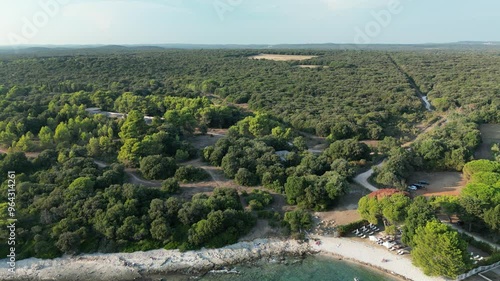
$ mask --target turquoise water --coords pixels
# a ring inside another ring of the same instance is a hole
[[[392,281],[399,280],[390,276],[363,266],[328,257],[318,256],[311,256],[301,260],[289,260],[288,265],[280,263],[264,263],[250,267],[246,266],[235,266],[234,268],[240,272],[240,274],[208,274],[196,280],[211,281],[223,281],[227,280],[236,281],[322,281],[353,281],[355,276],[361,281]]]

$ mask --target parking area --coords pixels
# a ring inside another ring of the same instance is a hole
[[[425,181],[429,183],[428,185],[424,185],[424,188],[412,192],[417,196],[421,195],[428,196],[459,195],[466,183],[461,173],[457,172],[416,172],[411,176],[409,180],[409,184],[417,183],[420,181]]]
[[[464,280],[467,281],[495,281],[500,280],[500,266],[497,266],[497,267],[470,277]]]

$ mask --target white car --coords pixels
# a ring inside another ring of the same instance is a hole
[[[408,186],[408,189],[411,190],[416,191],[417,189],[417,187],[413,186]]]

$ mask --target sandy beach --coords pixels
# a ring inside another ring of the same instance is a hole
[[[157,275],[165,275],[170,273],[187,274],[197,274],[231,265],[254,261],[266,258],[279,258],[287,256],[301,256],[318,252],[325,255],[333,255],[340,258],[373,267],[408,280],[421,281],[437,281],[446,279],[426,276],[417,268],[413,265],[408,255],[400,256],[378,245],[365,241],[357,241],[347,238],[335,238],[316,236],[322,243],[318,246],[312,241],[308,243],[300,243],[294,240],[260,239],[249,242],[242,242],[219,249],[205,249],[181,253],[177,250],[156,250],[145,252],[105,254],[90,254],[71,257],[65,257],[49,260],[43,260],[32,258],[17,262],[17,269],[14,276],[7,271],[6,260],[1,260],[0,271],[0,280],[92,280],[96,281],[119,280],[141,280],[144,276]],[[382,258],[389,261],[382,263]]]
[[[401,256],[382,247],[372,242],[358,241],[348,238],[337,238],[314,236],[321,240],[321,245],[310,244],[313,250],[321,251],[322,254],[329,254],[349,260],[361,263],[410,280],[419,281],[441,281],[446,279],[439,277],[431,277],[427,276],[418,268],[412,264],[410,255],[405,255]],[[382,262],[382,259],[386,259],[386,262]]]

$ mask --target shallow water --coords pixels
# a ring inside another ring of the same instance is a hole
[[[250,266],[234,266],[229,269],[236,269],[241,274],[217,274],[209,273],[202,277],[198,278],[192,278],[189,280],[218,281],[278,281],[352,281],[356,277],[361,281],[395,281],[399,279],[375,270],[350,262],[341,261],[332,257],[316,256],[311,256],[301,260],[288,260],[287,264],[275,262],[265,262]],[[170,278],[164,277],[164,280],[173,280]],[[184,277],[187,281],[190,278]]]

